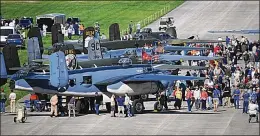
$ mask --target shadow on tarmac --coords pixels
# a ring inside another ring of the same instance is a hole
[[[204,112],[200,112],[194,111],[196,112],[192,111],[194,112],[181,111],[175,110],[171,110],[165,111],[157,112],[153,110],[146,110],[145,109],[144,114],[221,114],[221,112],[206,112],[208,111]]]

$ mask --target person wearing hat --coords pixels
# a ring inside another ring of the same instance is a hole
[[[7,97],[6,99],[6,95],[3,88],[1,88],[1,95],[0,108],[1,113],[5,113],[5,104]]]

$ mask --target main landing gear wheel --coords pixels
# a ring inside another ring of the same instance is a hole
[[[143,113],[144,107],[143,102],[141,100],[137,99],[133,101],[133,107],[134,113],[140,113],[138,114]]]
[[[162,106],[159,102],[156,102],[154,105],[154,110],[158,111],[162,111],[163,107]]]
[[[80,113],[87,114],[89,111],[89,102],[87,100],[83,99],[79,100],[81,101],[80,106]]]

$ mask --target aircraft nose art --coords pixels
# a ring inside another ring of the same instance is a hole
[[[118,82],[118,83],[107,86],[107,91],[114,94],[118,94],[133,93],[134,92],[130,87],[122,82]]]

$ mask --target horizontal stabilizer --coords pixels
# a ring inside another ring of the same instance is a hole
[[[205,78],[204,77],[200,77],[186,76],[182,76],[166,75],[150,74],[144,74],[140,75],[137,75],[129,78],[123,81],[158,81],[165,80],[169,81],[184,80],[205,80]]]

